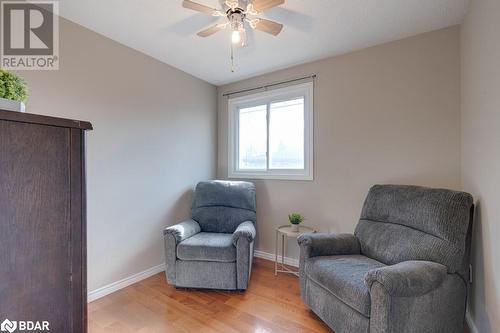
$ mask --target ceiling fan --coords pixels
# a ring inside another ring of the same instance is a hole
[[[252,28],[276,36],[284,29],[282,24],[269,20],[258,17],[256,17],[266,10],[285,4],[285,0],[227,0],[223,2],[228,9],[220,10],[189,0],[184,0],[182,5],[186,8],[214,16],[227,18],[227,22],[219,23],[196,34],[201,37],[207,37],[212,35],[229,27],[231,30],[231,40],[232,44],[231,51],[231,59],[233,62],[233,46],[239,46],[241,47],[246,45],[246,23]],[[234,71],[234,65],[231,70]]]

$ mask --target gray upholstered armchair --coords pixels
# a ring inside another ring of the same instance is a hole
[[[300,246],[300,276],[301,296],[314,312],[337,333],[352,332],[380,333],[384,332],[403,333],[409,332],[462,333],[466,302],[473,201],[471,195],[461,192],[412,186],[376,185],[370,190],[363,207],[360,220],[354,234],[306,234],[298,238]]]
[[[164,232],[166,267],[166,276],[169,283],[179,287],[236,290],[246,290],[250,276],[254,246],[256,215],[255,188],[253,184],[248,182],[210,181],[198,183],[195,190],[192,211],[192,218],[176,225],[166,228]]]

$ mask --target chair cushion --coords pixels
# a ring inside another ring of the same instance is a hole
[[[192,218],[199,223],[201,230],[205,232],[233,233],[240,224],[247,221],[256,222],[256,210],[255,187],[252,183],[239,181],[210,181],[206,182],[201,182],[197,184],[194,195],[194,200],[192,208]]]
[[[201,232],[180,242],[177,247],[177,256],[179,260],[226,262],[236,262],[236,249],[232,242],[232,234]]]
[[[305,267],[306,276],[327,290],[343,302],[367,317],[370,317],[370,309],[371,301],[369,291],[364,282],[364,278],[367,272],[372,269],[387,266],[370,258],[360,255],[343,255],[339,256],[324,256],[312,257],[306,260]]]
[[[449,190],[405,185],[375,185],[370,190],[365,201],[359,222],[354,233],[360,242],[362,254],[386,264],[391,265],[410,260],[432,261],[447,266],[449,273],[459,272],[463,275],[468,269],[468,249],[470,244],[471,228],[471,209],[473,205],[473,197],[468,193]]]
[[[216,180],[214,181],[199,182],[196,187],[195,191],[194,204],[194,208],[205,207],[222,206],[249,210],[256,212],[255,185],[249,182],[239,181],[226,181]]]

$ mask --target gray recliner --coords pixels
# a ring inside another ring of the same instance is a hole
[[[354,234],[304,234],[298,240],[300,247],[300,278],[301,296],[313,311],[336,332],[405,333],[409,332],[462,333],[466,304],[473,203],[473,198],[467,193],[441,189],[433,189],[414,186],[376,185],[370,189],[362,210],[361,217]]]
[[[178,287],[235,290],[243,290],[247,288],[250,275],[254,249],[256,214],[255,186],[248,182],[224,181],[209,181],[198,183],[195,190],[192,211],[192,218],[164,230],[166,269],[166,276],[169,283]]]

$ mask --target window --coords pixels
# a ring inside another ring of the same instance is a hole
[[[313,82],[302,84],[230,99],[228,104],[229,116],[229,143],[228,156],[229,166],[228,177],[233,178],[291,179],[298,180],[313,180]]]

